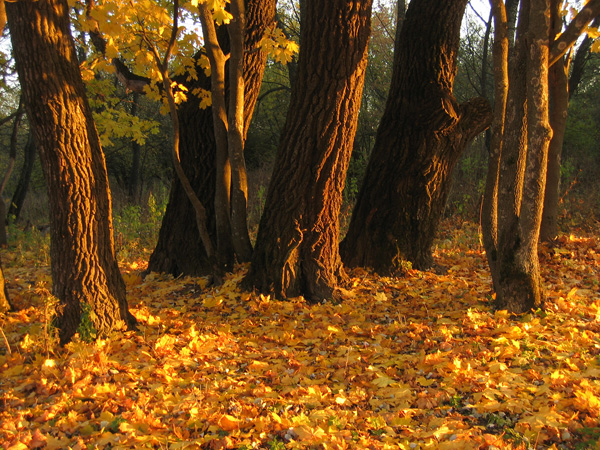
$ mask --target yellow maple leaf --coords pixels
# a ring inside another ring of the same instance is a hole
[[[385,375],[378,373],[377,374],[376,378],[371,381],[371,383],[378,387],[382,388],[390,386],[397,383],[396,381],[389,377]]]
[[[241,421],[233,416],[226,414],[222,414],[217,421],[218,426],[222,429],[226,431],[231,431],[236,430],[240,428],[240,423]]]

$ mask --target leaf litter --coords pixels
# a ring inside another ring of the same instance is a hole
[[[85,343],[80,338],[63,348],[57,346],[52,324],[49,267],[34,263],[22,265],[23,257],[6,252],[3,258],[10,294],[20,310],[0,316],[4,338],[0,337],[0,447],[4,449],[321,449],[569,449],[598,448],[600,436],[600,303],[598,238],[563,236],[554,244],[540,247],[547,298],[546,309],[517,317],[493,309],[489,271],[473,225],[467,224],[444,234],[435,251],[436,261],[448,268],[444,275],[410,270],[402,277],[379,277],[364,269],[350,271],[352,285],[342,291],[343,302],[312,305],[300,298],[277,302],[268,296],[242,291],[238,286],[247,269],[241,266],[219,286],[209,286],[205,278],[177,278],[154,274],[141,278],[144,260],[123,263],[130,307],[139,323],[139,331],[122,333]]]

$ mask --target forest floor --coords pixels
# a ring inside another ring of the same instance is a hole
[[[597,233],[564,235],[553,245],[540,247],[547,299],[545,310],[517,317],[493,309],[489,273],[475,225],[445,224],[435,251],[437,262],[448,269],[445,274],[410,271],[402,278],[383,278],[361,269],[350,271],[352,286],[345,290],[343,302],[309,305],[301,298],[282,302],[240,290],[238,285],[246,270],[242,266],[219,287],[208,286],[205,278],[178,278],[152,274],[141,280],[148,253],[139,248],[122,261],[131,311],[139,322],[139,331],[113,334],[110,338],[85,342],[79,338],[64,348],[58,348],[51,320],[54,303],[48,291],[50,283],[49,267],[34,250],[9,249],[2,252],[10,296],[20,310],[0,316],[0,448],[7,449],[269,449],[472,449],[531,448],[583,449],[600,448],[600,247]]]

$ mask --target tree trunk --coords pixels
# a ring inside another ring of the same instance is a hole
[[[226,62],[232,58],[227,58],[217,36],[216,28],[213,20],[213,16],[208,4],[202,2],[199,6],[199,14],[203,31],[206,53],[210,62],[211,74],[210,90],[212,103],[211,107],[213,120],[216,149],[216,182],[214,203],[218,256],[219,264],[227,270],[232,270],[235,256],[232,238],[230,216],[231,165],[228,152],[228,125],[226,95]]]
[[[89,320],[99,335],[107,335],[110,331],[134,325],[135,320],[128,310],[125,288],[115,256],[112,228],[111,202],[104,158],[90,108],[87,101],[69,25],[69,7],[65,0],[22,0],[6,6],[15,58],[28,116],[40,151],[42,166],[48,187],[51,217],[51,268],[54,294],[61,302],[57,319],[61,344],[68,342],[77,331],[82,319],[82,312],[89,311]]]
[[[159,233],[157,244],[149,260],[148,270],[154,272],[169,273],[175,276],[182,274],[194,276],[211,273],[213,268],[203,247],[195,220],[195,212],[179,180],[175,177],[172,183],[169,199]],[[206,210],[207,216],[207,227],[213,240],[215,227],[214,215],[215,169],[215,148],[211,108],[200,109],[198,99],[191,95],[186,102],[178,106],[178,113],[181,133],[180,150],[181,163],[190,181]],[[200,74],[199,79],[205,78]]]
[[[176,276],[183,274],[190,275],[210,274],[212,267],[201,244],[194,221],[189,219],[194,217],[194,211],[178,180],[175,179],[172,184],[169,200],[162,223],[157,244],[150,259],[148,269],[150,271],[170,273]],[[216,148],[211,107],[200,111],[198,101],[191,95],[187,102],[179,106],[178,112],[181,131],[181,140],[180,155],[188,177],[207,211],[208,225],[212,238],[216,241],[215,208],[214,210],[216,177]],[[256,49],[267,28],[273,24],[275,12],[275,0],[246,0],[246,19],[244,65],[244,140],[246,135],[259,92],[266,61],[266,54]],[[199,67],[199,80],[195,86],[187,86],[190,92],[198,86],[210,91],[210,79],[206,78]]]
[[[32,134],[30,131],[24,150],[24,161],[20,173],[19,178],[8,209],[7,217],[9,222],[13,220],[17,222],[19,218],[26,196],[29,186],[36,156],[36,145]]]
[[[140,202],[141,188],[141,146],[137,141],[133,140],[131,143],[132,158],[132,162],[128,179],[128,191],[129,201],[134,204],[138,204]],[[136,117],[137,115],[139,100],[139,93],[134,92],[132,96],[132,102],[131,115]]]
[[[13,310],[10,300],[7,288],[3,270],[1,262],[0,263],[0,313],[5,313],[9,311]]]
[[[338,284],[345,276],[338,250],[339,226],[338,218],[342,200],[342,194],[356,128],[367,59],[367,46],[370,30],[371,0],[332,0],[324,3],[312,1],[306,3],[305,21],[302,25],[298,75],[266,199],[265,210],[261,221],[251,266],[245,282],[263,292],[271,292],[280,297],[305,296],[310,302],[331,298]]]
[[[231,228],[233,245],[239,262],[249,262],[252,254],[252,247],[249,236],[247,214],[248,193],[247,176],[244,154],[244,79],[243,75],[244,35],[246,16],[243,0],[231,0],[230,5],[234,18],[228,27],[231,45],[229,67],[230,90],[228,116],[228,152],[231,165]]]
[[[509,26],[506,7],[503,0],[493,0],[491,5],[494,22],[493,62],[494,70],[494,117],[491,127],[489,160],[481,214],[482,238],[488,261],[492,272],[496,270],[498,238],[498,190],[500,166],[500,160],[504,133],[505,117],[509,83],[509,72],[508,65],[511,42],[509,36]]]
[[[6,204],[4,200],[4,190],[12,174],[16,158],[18,135],[19,130],[24,111],[21,100],[14,120],[10,141],[9,163],[0,186],[0,246],[6,246],[8,242],[7,227],[8,221]]]
[[[586,61],[589,55],[593,39],[587,35],[577,49],[571,65],[569,56],[562,56],[550,69],[550,123],[552,127],[553,134],[549,149],[546,189],[544,199],[544,207],[540,232],[540,240],[545,241],[550,241],[556,238],[558,231],[558,213],[560,197],[560,179],[562,151],[566,128],[569,100],[576,91],[582,78]],[[553,18],[551,37],[554,41],[562,30],[562,22],[560,12],[561,1],[553,0],[552,10]],[[600,21],[596,18],[592,26],[598,26]],[[569,66],[573,66],[569,77]]]
[[[549,0],[525,0],[520,7],[514,58],[510,68],[508,95],[502,142],[497,142],[501,149],[495,149],[500,155],[497,195],[497,222],[490,227],[496,230],[496,246],[491,236],[486,236],[486,251],[496,292],[496,306],[519,314],[541,306],[543,302],[537,248],[541,220],[548,150],[551,134],[548,113]]]
[[[542,220],[540,231],[540,239],[547,242],[556,238],[558,233],[558,212],[560,191],[561,160],[563,143],[566,129],[569,98],[569,90],[568,75],[570,58],[564,56],[551,67],[549,73],[550,115],[550,123],[553,133],[549,148],[546,184]],[[557,0],[552,0],[551,39],[555,38],[562,30],[562,18],[560,14],[561,2]]]
[[[444,206],[449,188],[452,169],[468,142],[487,127],[491,121],[491,111],[487,100],[478,97],[459,106],[452,94],[460,35],[460,26],[467,0],[440,2],[436,0],[413,0],[409,5],[402,31],[386,108],[379,126],[375,143],[346,237],[342,244],[342,256],[346,264],[353,266],[369,266],[381,273],[394,273],[406,259],[417,268],[429,268],[432,264],[431,247]]]

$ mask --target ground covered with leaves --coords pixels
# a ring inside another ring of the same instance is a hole
[[[49,269],[31,253],[6,250],[3,257],[10,294],[20,310],[1,316],[0,357],[0,447],[4,449],[146,449],[393,449],[598,448],[600,435],[600,252],[597,237],[563,236],[553,245],[540,248],[547,296],[546,309],[517,318],[492,308],[489,271],[473,225],[466,224],[456,229],[447,229],[437,244],[436,261],[448,269],[444,274],[410,271],[402,278],[380,278],[364,270],[351,271],[352,287],[344,291],[342,303],[310,305],[300,298],[284,302],[239,290],[245,267],[230,275],[222,286],[208,286],[205,278],[172,278],[153,274],[141,280],[144,261],[123,261],[131,310],[139,322],[139,330],[88,342],[78,339],[64,348],[58,348],[50,322],[54,304],[49,294]],[[90,331],[82,328],[82,338]]]

